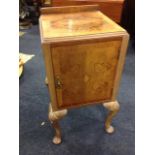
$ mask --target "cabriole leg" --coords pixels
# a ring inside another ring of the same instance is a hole
[[[117,114],[120,108],[120,106],[118,102],[117,101],[113,101],[111,102],[103,103],[103,105],[107,110],[108,108],[109,112],[105,122],[105,129],[107,133],[113,133],[114,131],[114,127],[111,125],[113,117]]]
[[[55,130],[55,135],[53,139],[53,143],[56,144],[60,144],[61,142],[61,131],[59,123],[59,120],[64,117],[67,113],[67,112],[66,108],[65,110],[62,110],[54,112],[53,111],[50,103],[49,106],[49,116],[48,114],[49,119],[53,126]]]

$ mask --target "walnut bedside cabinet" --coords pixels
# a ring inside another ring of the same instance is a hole
[[[49,119],[52,123],[55,130],[55,135],[53,139],[53,143],[57,144],[61,143],[61,133],[59,124],[59,120],[67,114],[67,109],[87,105],[102,103],[104,107],[108,109],[109,113],[105,122],[105,129],[107,133],[112,133],[115,128],[111,125],[112,119],[117,113],[119,109],[119,104],[116,99],[117,92],[125,58],[129,37],[128,33],[124,29],[100,12],[98,5],[85,5],[83,6],[54,7],[44,8],[41,9],[40,24],[41,41],[45,63],[46,73],[46,77],[45,81],[48,85],[51,102],[49,105]]]

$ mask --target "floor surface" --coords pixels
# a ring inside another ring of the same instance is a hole
[[[40,44],[40,39],[38,26],[33,26],[32,28],[26,31],[27,32],[24,36],[20,37],[20,51],[27,54],[35,54],[35,56],[25,64],[24,69],[24,73],[20,80],[20,102],[19,106],[20,110],[20,155],[134,155],[135,139],[134,135],[135,133],[135,126],[134,122],[135,114],[134,108],[135,110],[135,74],[134,67],[135,62],[134,51],[130,44],[123,73],[118,99],[121,105],[121,109],[118,115],[114,118],[113,124],[116,128],[116,132],[111,135],[106,134],[104,130],[104,122],[107,111],[100,105],[87,106],[82,108],[74,109],[70,110],[68,114],[60,123],[63,130],[63,142],[59,145],[54,145],[52,142],[52,138],[54,134],[54,131],[50,124],[47,120],[48,104],[50,102],[49,97],[48,91],[44,83],[45,74],[44,70],[44,66],[43,57]],[[46,122],[45,125],[41,126],[41,122]]]

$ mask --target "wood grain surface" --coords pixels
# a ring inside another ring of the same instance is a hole
[[[72,36],[76,37],[80,36],[93,35],[109,33],[118,32],[124,32],[125,30],[113,21],[99,11],[98,12],[97,7],[87,6],[88,7],[84,6],[86,7],[68,7],[67,9],[59,8],[50,8],[42,9],[43,15],[41,15],[40,20],[42,35],[43,39],[42,40],[58,38],[67,37],[72,37]],[[74,8],[76,8],[76,13],[74,10],[73,12]]]
[[[77,44],[69,46],[59,47],[52,48],[52,55],[54,72],[55,80],[56,82],[56,79],[60,80],[62,84],[61,88],[56,89],[58,105],[60,108],[65,107],[84,104],[98,101],[110,100],[112,96],[113,87],[114,83],[116,69],[120,50],[121,40],[113,40],[115,41],[99,42],[88,44],[82,44],[77,45]]]
[[[88,105],[88,104],[103,103],[104,107],[108,109],[109,112],[105,121],[105,129],[107,133],[113,133],[115,128],[111,125],[113,117],[118,113],[120,106],[116,99],[117,94],[120,81],[126,53],[129,37],[128,33],[122,28],[98,10],[98,6],[77,6],[57,8],[46,8],[41,10],[40,25],[41,42],[44,56],[47,80],[46,80],[50,95],[49,118],[55,130],[55,135],[53,139],[54,144],[61,144],[61,132],[59,122],[60,119],[67,114],[67,109],[77,107]]]
[[[51,104],[53,111],[57,111],[63,109],[67,109],[80,106],[104,102],[110,102],[116,100],[116,96],[117,94],[125,57],[128,41],[128,33],[121,27],[99,11],[98,6],[76,6],[64,7],[48,8],[42,9],[42,14],[40,18],[40,27],[41,41],[45,60],[46,74],[48,80],[48,84],[51,100]]]

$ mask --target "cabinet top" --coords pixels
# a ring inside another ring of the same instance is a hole
[[[105,15],[99,11],[99,7],[96,5],[88,5],[84,6],[78,6],[58,7],[42,8],[41,10],[41,14],[39,22],[40,22],[40,28],[41,38],[42,42],[51,41],[57,40],[58,41],[62,39],[62,38],[66,40],[70,38],[74,38],[83,37],[87,38],[92,36],[101,35],[99,36],[104,35],[108,33],[123,32],[125,32],[125,30]]]

